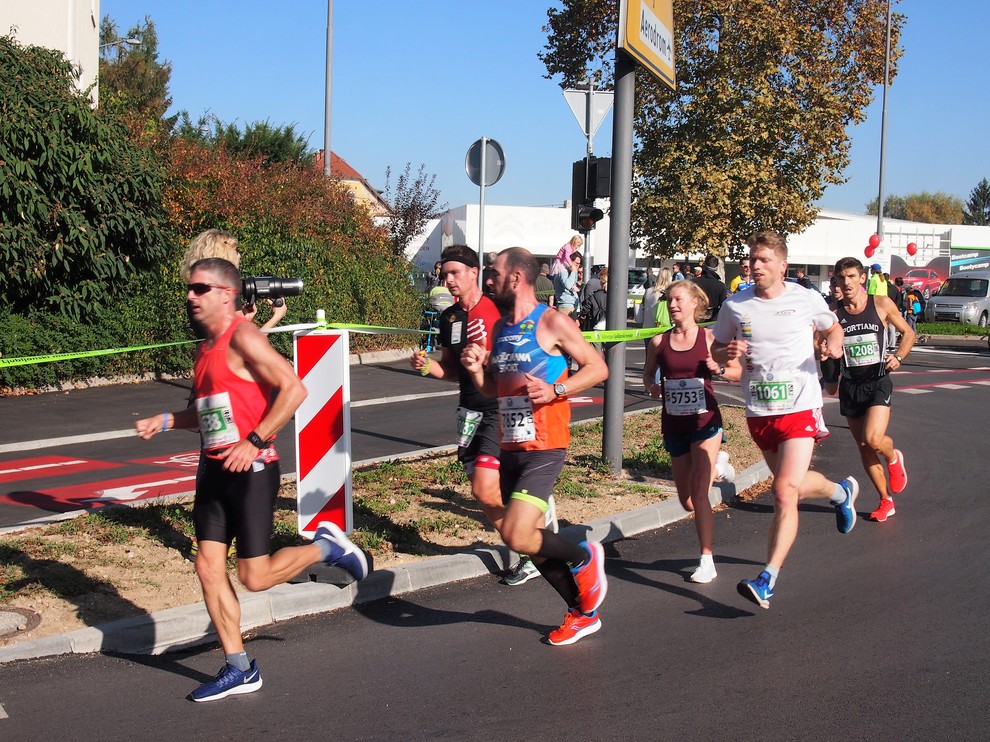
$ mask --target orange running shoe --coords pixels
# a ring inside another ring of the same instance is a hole
[[[869,515],[871,519],[877,522],[884,522],[887,518],[895,513],[894,500],[887,498],[885,498],[880,501],[878,508]]]
[[[604,555],[603,548],[600,543],[587,541],[579,544],[588,554],[587,560],[580,566],[571,569],[578,589],[578,598],[580,611],[587,614],[592,613],[600,606],[604,599],[607,591],[607,581],[604,565]]]
[[[547,637],[550,644],[557,646],[572,644],[587,635],[597,632],[601,627],[601,622],[596,612],[586,616],[578,610],[572,609],[566,614],[563,624],[557,629],[550,632]]]
[[[896,458],[893,460],[888,461],[887,465],[891,490],[895,494],[901,493],[906,487],[908,479],[905,467],[904,456],[900,450],[895,449],[894,453]]]

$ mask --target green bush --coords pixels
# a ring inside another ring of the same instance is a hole
[[[185,374],[191,370],[194,346],[185,311],[185,295],[178,271],[182,248],[176,247],[163,264],[154,270],[139,273],[120,289],[121,297],[111,309],[95,313],[88,323],[75,322],[51,310],[37,309],[22,314],[0,306],[0,353],[6,358],[130,347],[185,341],[189,344],[67,361],[0,368],[0,388],[40,388],[64,382],[136,374]],[[305,242],[264,244],[256,241],[242,263],[243,276],[270,275],[304,278],[303,296],[288,299],[289,310],[283,324],[314,322],[317,309],[324,309],[328,322],[380,325],[404,328],[418,328],[423,300],[409,283],[406,265],[375,246],[333,255],[319,243]],[[352,352],[412,346],[417,342],[417,335],[351,334]],[[274,346],[287,357],[292,357],[292,333],[277,333],[270,336]]]
[[[955,335],[960,336],[964,335],[983,336],[990,334],[990,328],[960,323],[944,322],[938,323],[918,323],[917,328],[918,335]]]

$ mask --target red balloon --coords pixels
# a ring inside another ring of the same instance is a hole
[[[911,242],[907,244],[906,248],[908,255],[913,256],[917,253],[917,246],[915,242]]]
[[[874,249],[878,247],[881,243],[881,238],[876,233],[869,238],[869,246]]]
[[[864,252],[866,257],[868,258],[872,258],[875,252],[874,248],[871,246],[867,246]]]

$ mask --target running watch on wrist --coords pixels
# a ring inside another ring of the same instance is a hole
[[[246,436],[246,440],[260,450],[267,448],[270,445],[271,441],[264,441],[254,430]]]
[[[563,396],[567,394],[567,389],[565,383],[556,383],[553,385],[553,389],[556,396]]]

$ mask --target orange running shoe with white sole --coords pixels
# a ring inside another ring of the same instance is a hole
[[[885,498],[880,501],[878,508],[869,515],[871,519],[877,522],[883,522],[890,516],[895,514],[894,500]]]
[[[596,632],[601,628],[601,622],[596,612],[587,616],[575,609],[570,609],[566,615],[563,624],[557,629],[550,632],[547,637],[548,641],[551,645],[558,646],[573,644],[583,637]]]
[[[579,545],[588,553],[588,557],[581,567],[571,568],[578,590],[579,609],[587,615],[593,612],[600,606],[604,599],[607,591],[607,581],[604,565],[605,558],[602,544],[595,542],[583,542]]]
[[[895,494],[901,493],[906,487],[908,479],[903,454],[900,450],[894,449],[895,460],[889,461],[887,465],[891,491]]]

